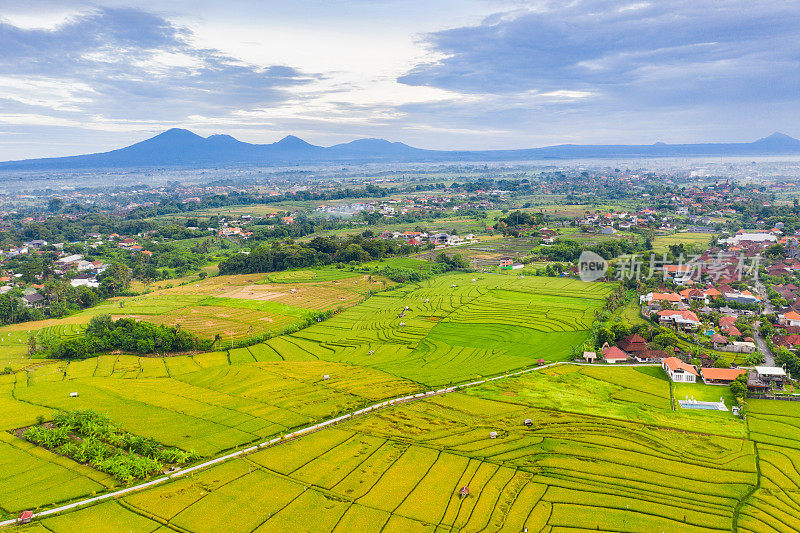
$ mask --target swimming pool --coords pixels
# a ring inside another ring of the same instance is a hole
[[[682,408],[687,409],[717,410],[722,411],[728,411],[727,407],[721,402],[707,402],[688,400],[679,400],[678,402]]]

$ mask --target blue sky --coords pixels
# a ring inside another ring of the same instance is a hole
[[[287,1],[204,0],[79,2],[41,0],[3,1],[0,11],[0,160],[94,152],[122,146],[172,127],[186,127],[201,134],[228,133],[249,142],[271,142],[291,133],[323,146],[362,137],[379,137],[427,148],[521,148],[563,143],[635,143],[751,140],[777,130],[799,136],[800,5],[793,1],[631,1],[518,2],[513,0]]]

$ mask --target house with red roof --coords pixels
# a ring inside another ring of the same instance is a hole
[[[784,313],[777,316],[779,325],[792,326],[800,326],[800,314],[799,314],[793,310]]]
[[[687,301],[700,301],[707,304],[707,297],[704,292],[696,288],[688,288],[690,289],[685,289],[679,292],[680,296]]]
[[[776,346],[784,347],[792,349],[797,348],[800,344],[800,334],[790,334],[788,335],[774,335],[772,339]]]
[[[673,382],[680,383],[695,383],[699,375],[696,369],[692,366],[685,363],[676,357],[668,357],[662,361],[662,367]]]
[[[713,287],[709,287],[703,290],[703,292],[706,297],[710,298],[714,298],[722,296],[721,292],[715,288]]]
[[[680,294],[676,293],[649,293],[639,298],[641,303],[659,302],[663,302],[676,303],[681,302],[682,298]]]
[[[648,349],[643,351],[637,352],[634,356],[637,362],[642,363],[659,363],[663,361],[663,359],[669,357],[669,356],[665,351],[652,349]]]
[[[734,381],[735,381],[738,376],[748,373],[746,369],[734,368],[702,368],[700,370],[703,380],[706,384],[723,385],[728,385]]]
[[[658,312],[659,318],[659,322],[663,325],[671,325],[677,329],[692,330],[700,326],[702,324],[694,312],[687,310],[663,310]]]
[[[740,330],[736,327],[736,326],[733,325],[722,328],[721,329],[725,334],[731,337],[738,337],[742,335]]]
[[[626,362],[628,358],[628,355],[615,345],[610,347],[606,347],[602,352],[603,358],[607,363],[613,364],[619,362]]]
[[[715,349],[719,349],[720,347],[724,346],[728,343],[728,339],[726,337],[716,333],[711,336],[710,340],[713,344]]]
[[[637,333],[624,338],[616,344],[620,349],[629,354],[634,355],[638,352],[647,350],[648,348],[646,341]]]

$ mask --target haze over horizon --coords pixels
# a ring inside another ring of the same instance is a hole
[[[572,3],[489,0],[378,3],[356,0],[342,4],[309,0],[292,4],[236,0],[222,7],[209,1],[160,3],[111,0],[98,2],[45,0],[4,5],[0,23],[0,161],[101,152],[125,146],[177,126],[205,136],[221,132],[251,143],[272,143],[291,133],[315,145],[328,146],[361,138],[382,138],[422,148],[478,150],[528,148],[561,144],[629,144],[723,142],[749,142],[778,130],[795,137],[798,105],[795,95],[800,72],[796,42],[800,32],[800,6],[792,2],[616,2],[583,0]]]

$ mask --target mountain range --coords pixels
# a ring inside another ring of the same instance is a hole
[[[778,132],[750,143],[655,144],[645,145],[582,145],[566,144],[530,149],[469,151],[425,150],[381,139],[362,139],[326,147],[314,145],[292,135],[270,144],[253,144],[240,141],[229,135],[214,135],[203,137],[185,129],[173,128],[153,137],[126,147],[106,152],[73,156],[0,162],[0,170],[57,170],[107,168],[249,165],[279,165],[329,162],[333,163],[471,161],[499,161],[589,158],[677,157],[686,156],[763,156],[800,154],[800,140]]]

